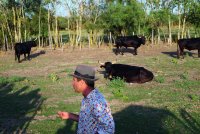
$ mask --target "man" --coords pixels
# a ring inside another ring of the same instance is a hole
[[[84,65],[78,65],[74,73],[70,75],[74,77],[73,78],[72,84],[74,89],[76,93],[82,93],[83,97],[81,107],[79,115],[67,112],[58,112],[59,117],[63,119],[71,119],[78,122],[78,128],[77,133],[80,134],[113,134],[114,132],[115,127],[113,117],[112,117],[110,108],[105,99],[103,95],[99,92],[97,88],[94,87],[96,79],[97,80],[99,79],[95,77],[95,71],[92,67]]]

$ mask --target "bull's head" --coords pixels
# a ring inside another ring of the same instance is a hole
[[[139,37],[141,44],[145,45],[146,41],[146,40],[145,36],[139,36]]]
[[[111,76],[111,74],[112,70],[111,72],[112,68],[112,63],[110,62],[100,63],[99,61],[100,65],[100,68],[104,68],[105,70],[104,77],[106,78],[110,78]]]

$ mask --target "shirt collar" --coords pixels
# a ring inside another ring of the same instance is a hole
[[[93,89],[87,96],[88,97],[84,97],[87,99],[91,98],[95,92],[96,90],[97,89]]]

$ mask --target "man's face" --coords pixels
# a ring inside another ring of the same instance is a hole
[[[81,80],[77,81],[79,80],[75,77],[73,77],[72,84],[73,87],[75,91],[76,92],[80,93],[81,91]]]

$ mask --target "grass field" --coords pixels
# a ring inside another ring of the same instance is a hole
[[[58,118],[57,111],[66,111],[79,113],[79,111],[82,95],[74,92],[71,83],[72,78],[67,75],[72,73],[76,65],[83,64],[99,67],[97,60],[103,62],[115,60],[119,63],[142,66],[152,71],[155,77],[153,81],[142,84],[128,84],[119,79],[111,81],[104,79],[102,74],[96,72],[99,79],[96,84],[99,89],[105,96],[109,103],[110,103],[116,126],[116,134],[166,134],[170,133],[191,134],[200,134],[200,58],[197,58],[197,52],[187,52],[185,59],[176,60],[175,56],[176,46],[163,46],[155,47],[143,46],[138,51],[138,55],[134,56],[127,51],[124,56],[114,54],[110,48],[97,48],[78,50],[53,51],[49,50],[33,50],[31,62],[23,60],[20,64],[14,61],[14,57],[13,52],[4,53],[0,55],[0,133],[7,133],[50,134],[72,134],[76,133],[77,123],[69,120],[65,121]]]

